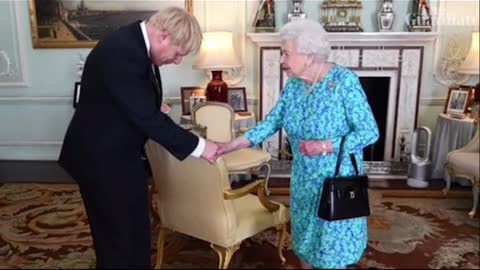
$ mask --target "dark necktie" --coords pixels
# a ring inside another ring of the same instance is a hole
[[[154,65],[153,64],[154,76],[154,82],[156,86],[156,88],[158,100],[159,105],[161,105],[162,101],[163,90],[162,89],[162,83],[160,74],[158,66]]]

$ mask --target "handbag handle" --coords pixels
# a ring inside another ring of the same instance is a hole
[[[337,160],[335,172],[335,177],[339,177],[339,172],[341,164],[341,162],[343,159],[344,146],[345,142],[345,137],[347,136],[343,136],[341,140],[340,148]],[[358,169],[357,165],[356,160],[353,153],[350,153],[350,158],[355,171],[355,174],[358,175]]]

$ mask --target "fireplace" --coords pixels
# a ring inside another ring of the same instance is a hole
[[[390,90],[389,92],[390,77],[360,77],[359,80],[364,90],[378,126],[380,135],[376,143],[365,148],[363,156],[364,161],[382,161],[388,158],[388,153],[386,153],[385,141],[387,122],[389,118],[388,115],[389,100]]]
[[[380,138],[376,144],[364,151],[365,160],[373,162],[386,162],[405,161],[416,124],[420,94],[424,46],[429,42],[433,42],[436,37],[436,33],[329,33],[332,46],[332,52],[329,60],[353,70],[359,77],[371,106],[380,129]],[[258,46],[259,58],[260,80],[259,120],[263,119],[277,101],[281,89],[286,82],[287,78],[280,70],[280,40],[277,33],[253,33],[248,36]],[[263,144],[263,149],[271,153],[274,158],[283,159],[282,155],[287,149],[287,142],[283,131],[271,138]]]

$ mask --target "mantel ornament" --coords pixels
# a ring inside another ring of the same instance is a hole
[[[260,4],[256,13],[256,15],[254,19],[253,25],[255,32],[274,32],[275,30],[275,15],[274,0],[261,0]]]
[[[428,0],[413,0],[412,11],[409,18],[409,23],[408,28],[410,32],[430,32],[432,29],[432,19],[430,7]]]
[[[299,19],[304,19],[306,18],[306,14],[303,12],[302,8],[303,4],[303,0],[292,0],[292,10],[288,15],[288,22]]]
[[[380,32],[384,32],[391,31],[392,29],[395,18],[395,15],[393,11],[393,0],[383,0],[382,8],[381,9],[377,16],[378,16],[378,27]]]
[[[327,32],[363,32],[363,29],[361,25],[361,20],[360,13],[361,15],[362,2],[359,0],[324,0],[321,6],[322,11],[321,18],[321,22]]]

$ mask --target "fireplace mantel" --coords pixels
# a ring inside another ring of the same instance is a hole
[[[385,132],[385,144],[384,161],[403,161],[407,159],[411,148],[411,141],[417,122],[423,65],[423,56],[425,47],[436,40],[438,33],[387,32],[388,33],[371,32],[373,33],[328,33],[331,43],[332,51],[328,60],[354,70],[358,76],[373,77],[388,77],[390,81],[388,89],[382,89],[378,91],[389,91],[387,122]],[[259,120],[264,119],[278,99],[282,89],[288,78],[282,71],[280,65],[280,50],[281,42],[279,33],[249,33],[248,36],[258,48],[259,71],[260,75],[259,94]],[[270,138],[263,144],[263,148],[275,157],[282,158],[281,154],[286,150],[285,134],[281,133]]]
[[[327,33],[332,46],[354,46],[387,46],[397,45],[406,46],[415,46],[424,45],[435,40],[440,35],[436,32],[357,32],[353,33],[349,32],[343,32],[339,33]],[[260,47],[280,46],[280,38],[279,33],[248,33],[247,36]]]

